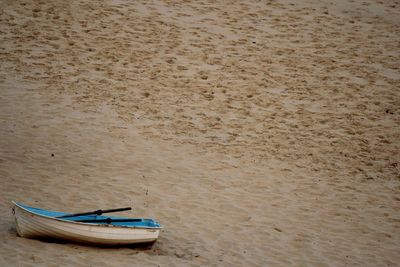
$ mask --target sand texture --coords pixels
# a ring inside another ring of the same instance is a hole
[[[332,1],[323,0],[273,1],[60,1],[1,1],[0,31],[0,266],[353,266],[399,266],[400,260],[400,2],[388,0]],[[11,211],[11,200],[48,209],[75,212],[132,205],[134,211],[122,215],[156,218],[166,227],[152,248],[100,248],[76,244],[47,242],[17,237]]]

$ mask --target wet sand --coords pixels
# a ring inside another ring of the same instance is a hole
[[[400,41],[400,1],[248,1],[244,2],[170,1],[1,1],[0,84],[0,212],[0,266],[346,266],[396,266],[400,261]],[[74,212],[131,205],[135,210],[122,215],[156,218],[166,227],[152,248],[99,248],[67,243],[53,243],[17,237],[11,211],[11,200],[44,208]]]

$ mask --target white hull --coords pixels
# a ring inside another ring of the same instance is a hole
[[[16,227],[18,233],[21,237],[34,238],[53,238],[93,244],[112,245],[119,245],[139,243],[150,242],[154,242],[159,236],[160,229],[142,228],[138,228],[119,226],[109,225],[105,224],[101,225],[67,221],[40,215],[33,213],[16,204],[14,207]]]

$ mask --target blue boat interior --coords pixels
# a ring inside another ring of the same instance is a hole
[[[83,222],[93,224],[99,224],[121,226],[127,227],[142,228],[161,228],[162,226],[156,221],[152,219],[138,218],[128,218],[111,216],[91,215],[87,215],[83,216],[78,216],[62,218],[58,218],[56,219],[68,221]],[[38,208],[31,207],[20,203],[18,205],[33,213],[44,216],[51,217],[55,218],[61,216],[68,215],[69,213],[55,211],[51,211]]]

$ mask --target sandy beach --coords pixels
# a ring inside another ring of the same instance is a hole
[[[400,1],[289,0],[253,1],[93,1],[1,1],[0,35],[0,266],[358,266],[400,266]],[[134,211],[121,213],[126,216],[156,218],[164,227],[157,242],[150,248],[129,247],[115,248],[94,247],[71,243],[48,242],[18,237],[11,211],[12,200],[43,208],[71,212],[132,206]]]

